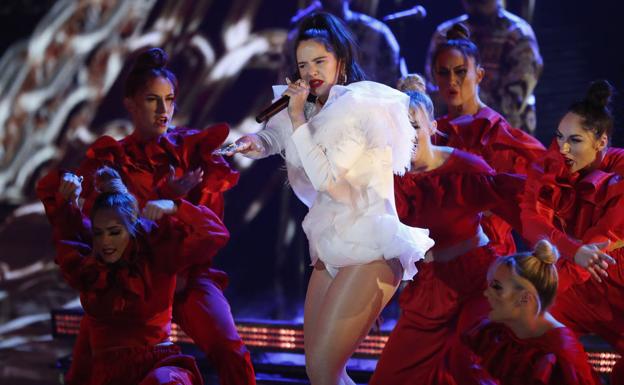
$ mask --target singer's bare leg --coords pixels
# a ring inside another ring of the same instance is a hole
[[[346,376],[345,365],[357,347],[369,332],[372,324],[397,289],[402,273],[402,269],[397,259],[388,261],[382,260],[363,265],[345,267],[341,268],[335,278],[331,279],[327,271],[317,264],[310,279],[306,299],[304,319],[304,338],[306,358],[306,369],[312,385],[333,385],[354,383]]]

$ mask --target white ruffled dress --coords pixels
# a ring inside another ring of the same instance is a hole
[[[324,264],[333,277],[340,267],[367,263],[377,260],[398,258],[403,266],[405,280],[412,279],[417,271],[415,264],[434,243],[426,229],[409,227],[399,222],[394,201],[393,174],[403,174],[409,167],[414,145],[415,131],[408,118],[409,99],[407,95],[381,84],[363,80],[346,86],[336,85],[332,87],[327,102],[317,114],[309,118],[307,123],[294,130],[286,109],[269,120],[264,129],[257,134],[262,140],[264,149],[255,158],[280,153],[285,155],[290,185],[301,201],[310,208],[303,222],[303,228],[308,238],[313,266],[319,258]],[[286,86],[274,86],[275,97],[280,97]]]

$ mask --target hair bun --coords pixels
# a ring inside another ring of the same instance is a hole
[[[420,74],[414,73],[410,73],[400,78],[397,83],[397,89],[403,92],[411,91],[415,91],[423,93],[426,93],[426,83],[424,79]]]
[[[538,259],[545,264],[551,265],[556,263],[559,257],[559,253],[556,247],[547,240],[544,239],[537,242],[534,248],[534,256]]]
[[[165,68],[168,62],[168,56],[165,51],[160,48],[151,48],[140,53],[137,57],[133,70],[156,69],[160,69]]]
[[[470,40],[470,31],[467,26],[462,23],[456,23],[447,31],[446,36],[447,40]]]
[[[112,193],[127,194],[128,192],[127,188],[123,182],[118,172],[114,169],[110,167],[105,166],[98,169],[95,174],[95,184],[96,190],[102,193]]]
[[[610,83],[606,80],[596,80],[591,83],[586,95],[585,99],[589,104],[603,108],[607,108],[610,103],[614,90]]]

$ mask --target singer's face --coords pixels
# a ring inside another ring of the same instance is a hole
[[[324,44],[311,39],[301,41],[297,47],[296,54],[298,68],[301,79],[308,83],[312,94],[322,99],[327,97],[332,86],[337,83],[339,62],[334,53],[327,50]]]
[[[165,132],[170,124],[173,116],[175,104],[175,91],[173,86],[169,79],[159,76],[148,81],[145,87],[138,92],[133,96],[125,99],[124,103],[131,116],[135,131],[147,138],[157,136]]]
[[[470,57],[464,57],[462,53],[456,49],[446,49],[438,55],[434,69],[434,77],[439,89],[439,93],[449,107],[457,107],[477,101],[478,85],[481,81],[484,74],[483,69],[476,67],[474,58]]]

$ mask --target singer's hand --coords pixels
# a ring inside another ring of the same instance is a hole
[[[300,126],[306,123],[304,111],[304,106],[310,91],[309,85],[302,79],[300,79],[295,82],[291,82],[289,78],[285,78],[289,88],[282,94],[289,96],[288,113],[295,130]]]

